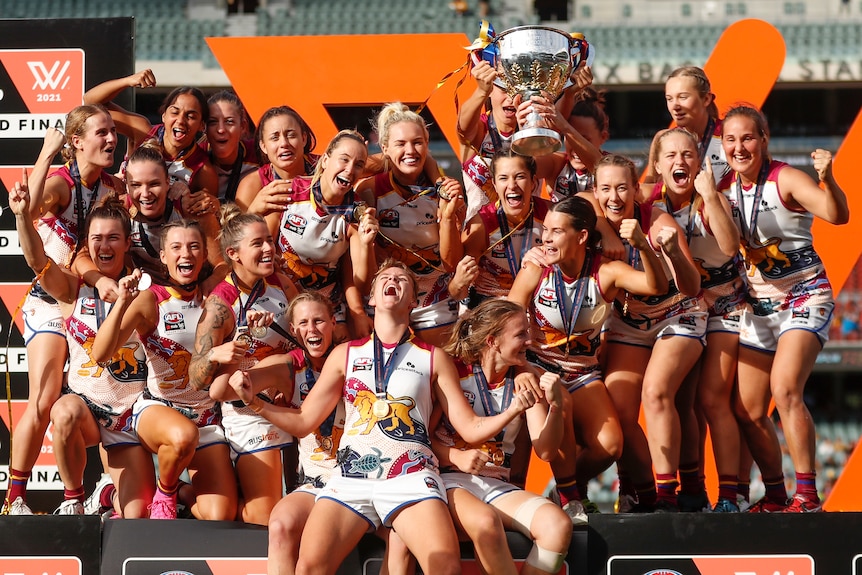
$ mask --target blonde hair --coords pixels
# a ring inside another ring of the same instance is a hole
[[[73,109],[66,115],[65,124],[65,136],[67,146],[63,148],[61,153],[64,160],[69,161],[74,160],[76,151],[72,143],[73,136],[83,137],[87,128],[86,123],[89,118],[100,114],[104,114],[110,118],[110,114],[106,108],[100,104],[79,105]]]
[[[417,279],[415,273],[406,264],[401,261],[391,257],[387,257],[379,267],[372,280],[371,287],[371,293],[373,293],[379,275],[385,270],[391,268],[396,268],[405,272],[411,280],[413,291],[413,299],[415,300],[418,296],[418,292]]]
[[[332,153],[341,141],[346,138],[352,139],[363,145],[367,149],[367,145],[364,137],[358,131],[350,129],[345,129],[338,132],[329,143],[322,157],[330,158]],[[323,162],[319,160],[316,165],[312,179],[312,185],[316,184],[320,179],[324,171]]]
[[[707,108],[707,112],[710,117],[714,119],[718,119],[719,113],[715,100],[715,96],[711,91],[711,84],[704,70],[695,66],[684,66],[674,70],[669,74],[668,79],[679,77],[687,77],[693,79],[697,91],[701,98],[705,98],[710,95],[713,97],[711,102]]]
[[[260,223],[266,224],[265,220],[257,214],[243,213],[235,203],[228,202],[221,206],[219,215],[221,226],[221,230],[218,237],[223,256],[227,262],[230,260],[227,254],[227,249],[232,248],[236,248],[245,235],[246,228],[251,224]]]
[[[398,123],[405,122],[413,123],[422,127],[426,142],[429,137],[429,132],[424,119],[418,114],[414,112],[407,106],[400,102],[394,102],[385,105],[378,115],[375,124],[381,148],[385,150],[388,146],[389,138],[389,133],[392,126]]]

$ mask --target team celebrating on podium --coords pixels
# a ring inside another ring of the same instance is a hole
[[[230,90],[207,99],[197,88],[177,88],[164,100],[158,125],[111,102],[125,88],[149,88],[157,82],[150,69],[93,87],[67,116],[64,133],[49,129],[39,158],[8,193],[24,257],[36,275],[23,308],[30,381],[28,406],[15,429],[5,513],[28,515],[27,484],[49,422],[65,497],[55,514],[100,514],[105,518],[236,520],[269,526],[269,573],[332,573],[366,532],[386,540],[386,573],[460,573],[459,539],[472,541],[483,573],[557,573],[565,559],[573,528],[600,511],[587,492],[590,481],[616,463],[619,479],[618,512],[820,512],[815,480],[814,429],[802,395],[815,358],[827,339],[834,305],[833,289],[811,241],[814,217],[839,225],[849,221],[848,201],[832,175],[831,153],[812,151],[815,178],[770,156],[767,120],[759,109],[742,103],[720,114],[704,70],[689,66],[675,70],[665,82],[666,106],[676,126],[655,135],[643,179],[630,159],[600,149],[609,136],[603,93],[594,89],[586,61],[574,67],[562,94],[513,95],[501,70],[476,56],[470,61],[475,90],[459,110],[461,177],[446,176],[430,153],[425,119],[398,101],[385,105],[374,120],[381,152],[370,155],[365,136],[349,128],[338,132],[317,156],[315,132],[289,104],[277,102],[255,124]],[[561,150],[526,156],[519,126],[559,134]],[[543,495],[523,490],[531,457],[549,462],[555,479]],[[770,401],[777,409],[795,470],[795,495],[788,497]],[[708,428],[720,482],[716,500],[707,496],[702,458]],[[105,472],[95,491],[84,489],[85,448],[98,446]],[[519,569],[507,550],[505,529],[523,533],[534,545]],[[752,461],[759,467],[766,489],[763,499],[748,501]],[[110,174],[122,133],[127,143],[119,174]],[[64,165],[50,168],[61,151]]]

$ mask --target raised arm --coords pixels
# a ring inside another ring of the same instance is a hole
[[[342,344],[335,348],[330,354],[316,383],[303,402],[301,408],[288,408],[267,403],[262,401],[254,395],[252,382],[248,372],[237,371],[230,378],[229,383],[241,400],[255,411],[280,428],[297,437],[304,437],[317,428],[333,410],[341,399],[345,375],[344,368],[348,345]]]
[[[145,88],[155,86],[156,82],[155,76],[149,68],[129,76],[106,81],[92,88],[85,93],[83,98],[85,104],[101,104],[106,105],[116,125],[118,131],[132,140],[132,146],[137,147],[152,127],[146,117],[128,111],[112,102],[125,88]]]
[[[136,270],[131,274],[121,279],[118,283],[118,298],[111,308],[95,337],[90,354],[93,361],[100,362],[109,361],[120,347],[128,341],[135,330],[144,338],[154,330],[158,319],[157,305],[153,294],[149,291],[139,292],[136,287],[141,275],[140,270]]]
[[[527,390],[515,393],[508,409],[498,415],[487,417],[478,416],[468,403],[460,386],[457,370],[450,357],[442,349],[436,348],[434,350],[432,382],[435,398],[457,432],[469,444],[481,443],[497,435],[511,421],[533,405],[537,401],[531,391]]]
[[[471,68],[471,74],[477,84],[476,89],[461,107],[458,119],[459,139],[462,145],[462,161],[473,155],[473,149],[477,149],[485,136],[485,128],[481,122],[481,115],[486,101],[490,95],[493,88],[493,83],[497,76],[496,72],[487,61],[482,60]]]
[[[778,179],[779,189],[783,199],[791,206],[798,206],[819,218],[836,225],[843,225],[849,221],[850,213],[846,196],[834,178],[832,170],[832,153],[826,150],[816,149],[811,155],[822,188],[817,185],[803,172],[794,168],[786,167],[779,172]]]
[[[676,285],[680,292],[686,296],[693,297],[697,296],[701,290],[701,278],[690,254],[688,246],[681,229],[674,219],[668,213],[658,210],[653,210],[653,222],[651,226],[651,234],[655,239],[656,244],[660,246],[663,255],[673,273]]]
[[[506,299],[520,305],[526,310],[530,309],[532,297],[540,281],[543,272],[542,268],[531,262],[525,261],[514,280],[513,285]]]
[[[29,178],[30,210],[30,215],[33,220],[49,215],[54,215],[67,205],[70,200],[70,191],[65,181],[58,177],[46,181],[53,160],[63,147],[66,141],[65,135],[55,128],[48,128],[38,157]]]
[[[739,231],[732,217],[731,209],[727,198],[717,190],[711,162],[707,156],[705,160],[705,168],[696,176],[695,183],[696,192],[703,198],[703,214],[704,220],[711,233],[716,240],[722,253],[729,258],[738,253],[740,241]]]
[[[204,389],[210,385],[215,375],[221,366],[236,364],[244,355],[247,348],[239,342],[232,340],[226,341],[234,331],[235,325],[235,317],[231,308],[218,295],[210,295],[206,300],[203,311],[196,330],[195,349],[192,355],[189,368],[189,381],[196,390]]]
[[[9,193],[9,200],[10,208],[15,215],[16,227],[22,252],[29,267],[37,274],[41,274],[40,283],[47,293],[59,301],[70,303],[74,300],[77,294],[77,277],[67,272],[57,265],[45,254],[44,245],[34,226],[30,217],[28,181],[26,167],[22,171],[22,178],[20,182],[16,181]]]

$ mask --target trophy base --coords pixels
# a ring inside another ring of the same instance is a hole
[[[519,154],[533,157],[542,156],[553,153],[561,148],[561,142],[559,134],[552,130],[545,128],[527,128],[514,134],[513,140],[511,146],[514,151]]]

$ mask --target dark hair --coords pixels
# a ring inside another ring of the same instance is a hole
[[[526,316],[526,311],[519,304],[503,299],[489,299],[484,301],[475,308],[468,311],[456,321],[449,339],[445,346],[444,351],[467,365],[475,363],[481,359],[483,351],[487,348],[487,336],[499,337],[505,328],[510,319],[517,315]]]
[[[588,249],[593,249],[597,248],[601,240],[601,236],[596,228],[597,222],[597,216],[593,207],[587,200],[578,196],[571,196],[551,206],[550,211],[567,215],[570,219],[571,224],[575,230],[588,230],[588,237],[586,245]]]
[[[205,96],[201,90],[195,87],[186,86],[176,88],[170,92],[161,105],[159,109],[159,115],[162,116],[166,112],[167,108],[175,103],[179,96],[187,94],[193,96],[197,101],[200,109],[202,126],[205,126],[209,119],[209,110],[207,100]]]
[[[719,114],[714,95],[711,91],[711,84],[704,70],[695,66],[684,66],[674,70],[669,74],[668,79],[679,77],[688,77],[693,79],[698,93],[703,99],[712,94],[713,98],[712,101],[707,108],[707,112],[710,117],[718,120]]]
[[[87,218],[83,238],[88,238],[89,230],[92,221],[98,219],[117,220],[121,223],[125,237],[128,238],[131,233],[131,219],[127,209],[116,193],[111,192],[102,197],[91,211]]]
[[[608,130],[609,126],[609,119],[605,109],[605,101],[606,90],[598,91],[591,87],[587,87],[578,94],[577,98],[569,117],[583,117],[593,119],[598,130],[601,132]]]
[[[308,155],[316,147],[317,143],[316,137],[311,128],[296,110],[289,106],[285,105],[268,108],[260,117],[255,134],[255,141],[259,143],[263,142],[264,136],[263,130],[267,121],[275,117],[284,115],[292,117],[300,126],[301,132],[306,138],[306,143],[303,150],[303,155]],[[268,158],[262,156],[260,159],[262,163],[268,162]]]
[[[210,96],[207,101],[208,107],[223,102],[228,103],[236,107],[243,121],[248,126],[248,130],[253,133],[255,131],[255,127],[246,109],[236,93],[231,89],[225,89],[217,92]],[[245,130],[242,134],[245,135]]]
[[[754,123],[758,131],[760,136],[769,137],[769,129],[767,120],[761,111],[751,104],[745,103],[738,103],[730,108],[725,115],[725,121],[737,116],[743,116],[751,119]]]
[[[534,157],[519,154],[510,148],[496,151],[491,160],[490,171],[493,180],[496,176],[496,169],[497,161],[504,158],[509,159],[517,158],[522,160],[527,168],[532,178],[535,178],[537,171],[537,165]]]

